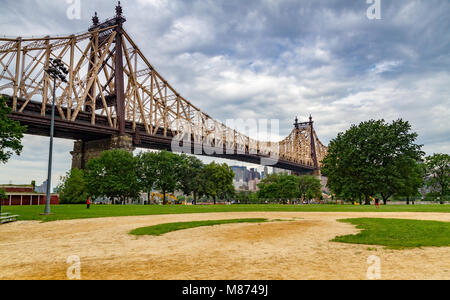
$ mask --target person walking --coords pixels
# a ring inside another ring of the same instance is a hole
[[[91,197],[89,197],[87,201],[87,209],[90,209],[91,201]]]

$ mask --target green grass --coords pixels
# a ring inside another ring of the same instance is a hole
[[[111,217],[132,216],[158,215],[177,214],[205,213],[226,212],[433,212],[450,213],[450,205],[421,205],[409,206],[405,205],[393,206],[384,206],[377,210],[373,206],[329,205],[303,205],[299,206],[287,205],[229,205],[207,206],[123,206],[96,205],[92,206],[90,210],[87,210],[85,205],[56,205],[51,207],[53,215],[47,216],[39,215],[44,212],[44,206],[22,206],[2,207],[2,212],[11,212],[9,213],[20,215],[19,220],[30,220],[49,221],[79,219]]]
[[[226,224],[247,223],[263,223],[269,221],[266,219],[261,219],[256,218],[252,219],[235,219],[231,220],[201,221],[188,222],[174,223],[163,224],[147,227],[139,228],[130,232],[130,234],[139,236],[144,235],[160,236],[167,233],[175,231],[184,230],[194,228],[209,226],[213,226]]]
[[[340,222],[350,223],[356,226],[363,231],[356,235],[350,235],[337,237],[332,241],[339,242],[357,244],[386,246],[389,249],[402,249],[424,247],[450,247],[450,222],[427,221],[415,220],[364,218],[350,219],[340,220]]]

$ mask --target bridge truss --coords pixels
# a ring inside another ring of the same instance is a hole
[[[96,139],[102,134],[133,135],[136,146],[151,147],[162,143],[168,148],[169,140],[175,137],[186,138],[197,144],[234,149],[235,154],[241,154],[236,159],[227,154],[221,157],[254,162],[254,158],[275,157],[280,161],[279,166],[294,170],[314,170],[320,168],[320,163],[327,153],[327,147],[321,143],[313,127],[312,119],[306,123],[296,123],[294,129],[288,137],[280,142],[262,142],[240,133],[208,115],[183,97],[164,79],[150,63],[123,27],[124,19],[120,5],[116,9],[116,16],[100,23],[96,14],[93,20],[93,26],[86,32],[81,34],[59,37],[0,39],[0,93],[10,96],[9,104],[14,112],[11,117],[31,126],[31,134],[45,134],[50,113],[53,88],[53,82],[45,71],[49,67],[50,59],[60,59],[69,70],[67,82],[56,81],[56,93],[57,125],[61,132],[72,133],[60,136],[78,139]]]

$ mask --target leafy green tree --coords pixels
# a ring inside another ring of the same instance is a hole
[[[181,158],[179,174],[179,190],[183,191],[184,195],[189,195],[193,194],[194,198],[194,203],[196,206],[198,197],[201,196],[201,187],[203,183],[204,179],[203,172],[205,166],[202,161],[192,156],[182,155]]]
[[[262,180],[258,185],[259,190],[258,193],[258,197],[264,199],[281,199],[280,188],[279,184],[280,178],[279,180],[280,176],[279,174],[271,174]]]
[[[61,178],[62,182],[58,187],[60,196],[60,204],[84,204],[88,200],[89,194],[86,182],[83,171],[75,168],[68,172],[65,176]]]
[[[258,197],[262,199],[269,199],[288,200],[292,200],[302,194],[300,191],[300,182],[301,178],[293,175],[279,174],[272,174],[262,180],[260,184],[258,184],[259,189],[258,193]],[[306,194],[306,198],[311,195],[312,199],[314,193]],[[320,180],[318,185],[320,186]],[[322,188],[320,187],[319,190]]]
[[[203,176],[202,193],[214,199],[214,204],[217,205],[217,197],[225,197],[229,195],[233,195],[234,191],[233,180],[235,175],[231,168],[226,164],[217,164],[214,162],[210,164],[205,166],[203,170]]]
[[[251,204],[257,204],[259,201],[258,196],[256,192],[249,192],[248,195],[248,199]]]
[[[406,197],[408,206],[411,198],[419,195],[419,189],[424,186],[425,166],[421,163],[412,160],[408,163],[403,163],[404,169],[399,168],[399,172],[401,173],[400,179],[396,179],[396,195]],[[385,202],[386,205],[386,199]]]
[[[322,196],[322,185],[320,180],[313,176],[300,176],[298,180],[299,184],[298,188],[300,197],[304,200],[310,201],[311,200],[315,198],[319,200]]]
[[[384,142],[379,146],[382,154],[380,165],[382,174],[379,183],[379,191],[382,196],[385,206],[390,197],[395,193],[403,192],[408,197],[416,194],[418,189],[417,185],[421,185],[421,176],[420,167],[418,164],[424,154],[421,150],[421,146],[414,143],[417,138],[417,133],[411,132],[411,124],[402,120],[397,120],[382,127],[381,138]]]
[[[166,205],[167,201],[166,197],[167,193],[174,193],[177,187],[180,177],[180,173],[181,157],[173,153],[166,151],[162,151],[156,154],[156,165],[155,163],[156,171],[156,175],[155,188],[161,191],[163,195],[163,204]]]
[[[388,124],[383,120],[376,121],[372,120],[351,127],[347,132],[339,134],[330,144],[327,157],[322,162],[322,173],[328,177],[328,186],[335,194],[353,197],[364,196],[366,204],[370,204],[370,197],[379,193],[383,193],[386,200],[398,189],[400,184],[404,184],[406,173],[401,171],[409,163],[420,160],[423,153],[420,145],[414,144],[418,134],[411,132],[411,125],[401,119]]]
[[[298,196],[299,178],[299,177],[291,175],[281,174],[282,175],[279,175],[277,186],[278,184],[278,196],[283,199],[292,200]]]
[[[440,195],[441,203],[443,203],[443,198],[449,195],[449,189],[450,167],[450,155],[446,154],[434,154],[433,156],[429,156],[425,158],[426,170],[426,184],[431,188],[433,192]]]
[[[20,155],[22,151],[23,147],[21,143],[23,136],[27,129],[27,126],[21,126],[19,122],[9,119],[7,115],[13,111],[6,105],[7,99],[4,97],[0,97],[0,163],[6,163],[10,158],[13,154]]]
[[[148,201],[152,200],[151,199],[151,194],[155,185],[157,178],[157,164],[158,154],[153,152],[145,152],[147,153],[142,152],[137,156],[137,160],[138,168],[137,167],[139,185],[140,185],[142,191],[146,193],[148,197]]]
[[[247,203],[248,203],[249,198],[248,197],[248,193],[244,191],[241,191],[236,195],[238,200],[240,204]]]
[[[139,197],[139,191],[137,159],[130,152],[123,150],[104,151],[100,158],[96,159],[91,159],[87,164],[85,174],[87,184],[90,195],[97,197],[101,197],[103,196],[113,200],[114,204],[116,199],[119,199],[121,203],[125,203],[127,199]]]

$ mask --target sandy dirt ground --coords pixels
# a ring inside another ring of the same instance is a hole
[[[82,279],[130,280],[134,279],[155,280],[284,280],[331,279],[367,279],[368,257],[375,255],[381,259],[381,279],[450,279],[450,247],[424,248],[408,250],[388,250],[383,247],[330,242],[335,236],[359,233],[355,226],[335,221],[346,218],[373,217],[450,221],[450,214],[433,213],[295,213],[267,212],[261,213],[223,213],[111,218],[61,221],[47,223],[33,222],[18,222],[0,226],[0,279],[67,279],[68,257],[74,255],[80,258]],[[271,219],[287,219],[291,221],[256,224],[233,224],[198,228],[170,233],[160,237],[144,236],[138,237],[128,234],[132,229],[164,223],[198,220],[212,220],[260,217]]]

